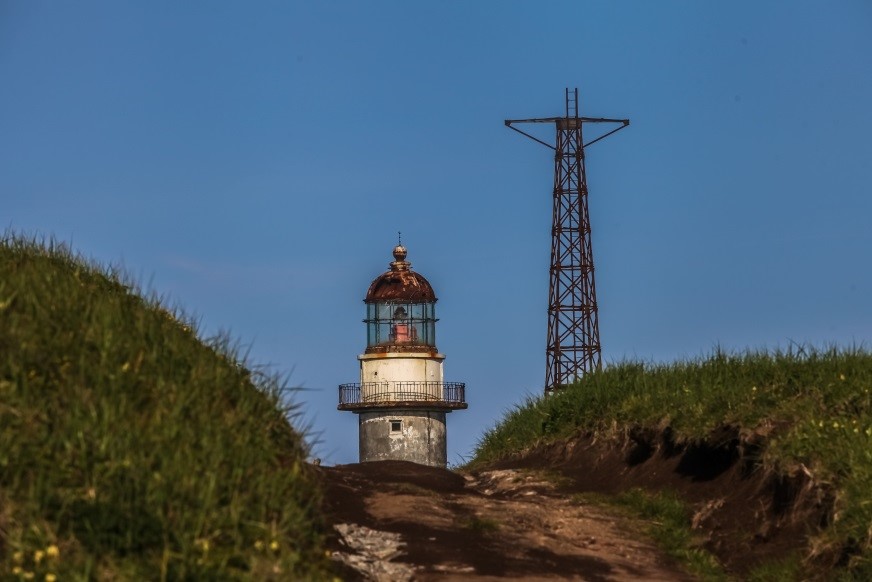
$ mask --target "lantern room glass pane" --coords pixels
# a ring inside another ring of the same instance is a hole
[[[386,346],[428,346],[435,347],[435,305],[431,303],[367,303],[367,317],[364,321],[367,325],[367,347]]]

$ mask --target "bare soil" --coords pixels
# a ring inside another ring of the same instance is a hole
[[[803,560],[807,567],[803,574],[809,579],[825,579],[827,571],[841,558],[821,554],[813,557],[812,538],[830,523],[833,513],[833,492],[812,482],[807,471],[801,465],[784,474],[765,470],[759,457],[760,445],[768,434],[739,435],[732,427],[724,427],[711,434],[705,442],[688,445],[675,444],[669,431],[639,431],[622,442],[598,441],[590,435],[582,435],[570,440],[541,445],[518,456],[496,463],[496,469],[543,469],[557,472],[569,479],[568,491],[614,494],[634,488],[656,491],[669,490],[682,496],[694,512],[692,526],[704,540],[703,547],[716,556],[727,572],[741,579],[758,565],[795,556]]]
[[[504,468],[471,473],[459,473],[395,460],[321,468],[327,490],[327,509],[333,533],[328,543],[342,577],[349,580],[502,580],[506,579],[615,581],[626,580],[688,580],[693,579],[663,557],[651,543],[638,534],[639,528],[626,517],[619,517],[602,508],[580,503],[539,473],[517,468]]]

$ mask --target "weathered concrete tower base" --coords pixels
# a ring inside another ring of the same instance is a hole
[[[385,460],[404,460],[436,467],[445,467],[447,463],[446,430],[446,412],[431,410],[376,410],[359,413],[359,457],[361,462]]]

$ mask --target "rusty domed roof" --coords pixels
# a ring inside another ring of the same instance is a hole
[[[390,263],[390,269],[378,277],[371,283],[365,299],[365,303],[388,302],[407,302],[420,303],[438,301],[432,287],[426,278],[410,269],[410,263],[406,261],[407,249],[399,244],[393,251],[395,261]]]

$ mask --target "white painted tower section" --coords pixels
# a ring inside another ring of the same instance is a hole
[[[403,400],[403,383],[409,381],[426,382],[420,390],[435,399],[441,398],[441,385],[443,381],[443,363],[445,356],[441,354],[412,353],[397,353],[371,354],[359,354],[360,366],[360,380],[362,387],[362,399],[367,400],[382,398],[390,400]]]

